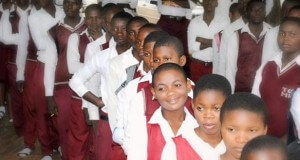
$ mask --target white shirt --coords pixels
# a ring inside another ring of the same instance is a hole
[[[212,47],[209,47],[205,49],[201,50],[200,49],[201,43],[196,41],[196,37],[200,37],[208,39],[213,39],[214,35],[224,29],[229,23],[229,21],[225,20],[215,16],[208,27],[207,23],[203,20],[203,16],[201,15],[192,19],[188,27],[188,44],[189,52],[193,58],[198,59],[202,61],[208,62],[212,62],[213,58],[213,51]]]
[[[139,63],[137,59],[132,55],[132,47],[125,52],[114,58],[109,61],[109,64],[108,68],[109,74],[107,80],[107,86],[108,90],[107,91],[108,97],[109,113],[112,113],[108,115],[111,129],[112,129],[112,132],[116,126],[116,115],[118,103],[118,99],[116,93],[116,91],[127,78],[127,76],[126,69],[131,66]]]
[[[230,38],[233,33],[237,30],[241,29],[245,24],[242,18],[240,18],[238,19],[229,25],[225,28],[222,35],[220,49],[219,53],[220,55],[219,64],[219,68],[218,70],[220,75],[221,75],[225,76],[226,68],[227,51],[229,38]]]
[[[35,12],[29,16],[28,20],[30,31],[31,34],[34,42],[38,50],[37,55],[38,55],[37,59],[41,62],[45,64],[44,73],[45,96],[53,96],[54,83],[54,79],[52,77],[56,76],[55,75],[55,70],[57,62],[57,53],[56,46],[54,42],[50,36],[48,34],[48,30],[50,29],[65,17],[64,10],[59,7],[55,6],[56,10],[55,15],[55,17],[53,17],[43,9],[42,8]],[[51,54],[54,53],[56,54]]]
[[[290,111],[293,117],[298,135],[299,138],[300,136],[300,88],[298,88],[294,93],[292,98],[291,107]]]
[[[239,51],[239,39],[237,31],[235,34],[232,34],[230,40],[229,38],[228,47],[227,54],[226,72],[225,77],[227,78],[231,85],[233,91],[235,88],[235,78],[237,69],[237,63]],[[262,33],[261,31],[258,41],[257,39],[252,33],[249,28],[248,24],[244,26],[241,30],[241,33],[247,32],[250,36],[258,42],[259,41],[260,41],[267,32],[271,27],[271,26],[266,23],[263,23],[263,28]]]
[[[189,0],[190,8],[182,8],[169,6],[165,5],[162,4],[162,0],[157,0],[157,6],[159,11],[162,15],[177,16],[182,17],[186,17],[187,19],[191,19],[192,15],[192,9],[191,11],[192,5],[191,7],[192,2]]]
[[[234,3],[236,3],[239,1],[237,0],[218,0],[218,5],[216,9],[216,15],[220,16],[224,19],[230,20],[229,15],[230,11],[229,13],[230,6]]]
[[[163,116],[161,107],[155,111],[153,115],[150,119],[148,123],[151,124],[159,124],[162,134],[166,143],[163,149],[161,157],[161,160],[175,160],[177,159],[176,154],[176,146],[172,138],[176,137],[180,135],[184,138],[188,137],[190,133],[189,132],[193,129],[198,126],[197,122],[196,121],[186,108],[184,110],[186,114],[185,119],[179,129],[176,135],[173,132],[169,124]],[[133,142],[137,145],[133,145],[134,148],[131,149],[128,155],[128,160],[146,160],[147,158],[147,152],[148,140],[147,125],[148,124],[144,123],[142,128],[136,128],[135,131],[136,135],[137,136],[133,137]],[[190,143],[192,142],[187,141]]]
[[[266,34],[264,41],[263,48],[263,52],[262,63],[265,63],[270,60],[274,58],[277,54],[278,53],[282,52],[281,51],[278,44],[277,39],[279,31],[279,26],[278,26],[269,30]]]
[[[28,24],[28,16],[30,9],[31,11],[31,7],[30,5],[27,9],[23,10],[21,8],[17,7],[16,12],[20,18],[19,23],[18,29],[19,33],[12,33],[12,26],[9,20],[10,11],[7,10],[3,12],[2,16],[1,23],[3,30],[4,31],[2,35],[3,41],[6,44],[10,44],[17,45],[17,53],[16,60],[17,70],[16,81],[24,81],[24,76],[26,60],[28,53],[28,49],[27,51],[29,39],[30,38]]]
[[[219,156],[225,153],[226,151],[226,147],[223,140],[214,148],[209,144],[202,140],[196,133],[194,129],[193,129],[188,132],[188,136],[185,137],[190,144],[193,149],[199,154],[202,159],[203,160],[219,160]]]
[[[3,40],[3,33],[4,31],[2,21],[5,19],[2,18],[5,11],[3,7],[3,3],[0,3],[0,13],[2,13],[2,15],[0,21],[0,41],[4,43]],[[10,9],[6,9],[7,11],[12,12],[14,11],[15,7],[13,4]]]
[[[299,66],[300,64],[300,56],[298,56],[293,60],[286,65],[286,66],[282,68],[282,52],[278,52],[277,55],[271,60],[267,62],[274,61],[280,69],[278,72],[281,74],[289,70],[294,63],[295,61]],[[258,70],[257,70],[253,86],[252,91],[252,93],[258,96],[261,96],[259,88],[260,88],[260,84],[262,80],[262,72],[264,68],[267,63],[266,61]]]

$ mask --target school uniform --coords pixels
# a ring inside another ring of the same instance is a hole
[[[236,33],[234,32],[242,28],[245,24],[245,23],[241,17],[229,25],[225,28],[222,34],[220,48],[219,52],[220,56],[219,61],[219,66],[218,68],[219,74],[225,76],[226,72],[226,68],[227,62],[226,60],[227,56],[227,49],[231,47],[228,46],[228,42],[232,34]]]
[[[163,0],[157,0],[157,5],[158,9],[161,14],[161,16],[158,22],[157,23],[162,29],[171,35],[176,37],[181,40],[182,43],[184,48],[184,52],[188,59],[189,56],[188,51],[187,33],[187,29],[189,24],[189,19],[191,19],[191,10],[190,8],[174,7],[164,4]],[[190,4],[190,1],[185,2]]]
[[[256,72],[260,66],[262,61],[262,51],[264,39],[266,33],[271,27],[267,23],[263,23],[263,29],[258,39],[252,34],[249,28],[248,24],[231,36],[228,43],[228,47],[230,46],[227,51],[227,57],[226,74],[225,76],[229,81],[233,90],[236,92],[251,92]]]
[[[21,78],[19,73],[17,76],[17,68],[22,69],[24,74],[26,56],[21,62],[19,56],[17,60],[17,54],[22,55],[27,49],[26,45],[29,38],[27,30],[27,34],[25,30],[28,27],[27,22],[27,18],[30,7],[25,10],[20,9],[22,8],[17,7],[15,11],[11,12],[8,10],[4,11],[1,19],[1,23],[3,31],[2,34],[2,41],[8,45],[12,48],[12,52],[8,56],[7,70],[8,76],[8,82],[10,97],[12,99],[11,103],[12,107],[12,113],[13,123],[16,131],[18,135],[21,135],[22,133],[24,122],[23,105],[23,101],[22,94],[18,91],[16,81],[21,79],[24,80],[24,75]]]
[[[162,111],[161,107],[159,107],[149,119],[146,123],[141,124],[142,128],[136,128],[135,133],[135,137],[131,140],[134,144],[136,152],[132,152],[128,155],[128,159],[141,159],[139,160],[148,159],[162,159],[171,160],[176,159],[180,160],[187,159],[202,159],[192,147],[190,143],[186,137],[192,129],[198,126],[197,122],[195,120],[192,116],[187,109],[184,109],[186,116],[176,135],[175,136],[173,132],[167,121],[163,118]]]
[[[294,75],[299,75],[300,71],[300,55],[292,61],[286,66],[282,69],[282,52],[272,60],[268,62],[258,71],[255,80],[252,93],[259,95],[265,102],[268,109],[269,120],[268,127],[268,134],[274,136],[281,138],[283,136],[287,133],[287,116],[289,111],[290,103],[291,98],[293,91],[300,87],[300,77]]]
[[[223,33],[224,30],[221,31],[215,34],[212,42],[213,58],[213,64],[212,73],[215,74],[220,74],[219,68],[220,64],[220,57],[221,59],[220,53],[221,41]]]
[[[73,33],[80,33],[86,29],[85,21],[82,17],[80,21],[74,28],[64,23],[64,20],[63,20],[49,30],[49,34],[51,35],[53,40],[56,44],[57,49],[57,53],[50,53],[56,55],[57,54],[58,61],[57,62],[56,68],[52,74],[55,76],[50,78],[54,79],[54,87],[50,87],[54,89],[53,96],[59,111],[56,119],[58,124],[57,128],[59,136],[60,145],[62,152],[62,159],[67,159],[67,146],[68,148],[67,139],[67,133],[69,129],[70,110],[72,90],[69,88],[68,83],[70,76],[67,65],[67,50],[68,40],[69,36]]]
[[[262,62],[263,64],[274,58],[277,54],[281,52],[281,48],[280,50],[277,40],[278,35],[279,31],[279,26],[278,26],[271,29],[266,33],[264,42],[263,47],[263,51]]]
[[[109,103],[107,102],[108,98],[107,92],[108,61],[113,58],[118,56],[118,54],[115,46],[111,46],[107,49],[100,52],[102,53],[97,54],[86,64],[79,71],[75,73],[71,80],[69,84],[72,89],[81,97],[89,91],[87,87],[84,83],[93,75],[96,73],[100,73],[100,78],[101,83],[100,88],[102,99],[105,105],[100,111],[99,130],[98,136],[100,140],[101,138],[101,142],[96,148],[98,152],[97,155],[97,159],[108,159],[111,157],[112,147],[111,149],[112,139],[112,135],[108,118],[108,115],[112,115],[109,112]],[[124,52],[132,52],[128,50]]]
[[[56,55],[52,55],[51,53],[57,53],[55,43],[51,39],[51,38],[48,34],[48,30],[57,24],[64,17],[64,13],[62,9],[56,6],[55,18],[47,13],[44,9],[40,9],[30,15],[28,19],[29,26],[32,37],[36,47],[38,48],[37,54],[39,63],[35,69],[34,74],[31,81],[35,82],[34,93],[35,98],[33,104],[31,112],[32,116],[31,117],[36,124],[32,126],[26,135],[24,134],[24,139],[27,139],[24,146],[34,146],[35,140],[31,134],[36,131],[41,145],[43,155],[50,155],[52,152],[50,132],[49,125],[49,118],[46,113],[47,113],[46,96],[51,96],[53,89],[50,84],[55,82],[50,79],[55,75],[51,75],[51,70],[55,70],[56,60]]]
[[[88,108],[87,105],[83,105],[82,99],[74,92],[72,92],[71,107],[70,126],[70,130],[68,134],[68,155],[70,159],[86,159],[89,155],[90,159],[94,154],[88,154],[90,149],[90,143],[89,139],[93,140],[90,130],[86,123],[84,114],[82,110],[84,108]],[[79,69],[83,67],[85,62],[90,58],[89,53],[92,54],[99,53],[103,48],[99,45],[98,45],[99,51],[94,49],[90,49],[90,44],[94,42],[98,44],[101,44],[105,43],[105,35],[103,35],[95,41],[88,34],[87,30],[86,30],[79,34],[77,33],[71,35],[69,38],[67,54],[68,69],[71,75],[72,74],[76,73]]]
[[[197,81],[198,79],[204,75],[213,73],[212,72],[213,50],[212,46],[202,50],[200,49],[201,45],[201,43],[197,42],[196,39],[198,37],[202,37],[208,39],[213,39],[214,35],[222,30],[229,24],[229,20],[224,20],[219,17],[215,16],[214,18],[208,26],[204,20],[202,15],[192,19],[189,25],[188,30],[188,44],[190,56],[190,66],[191,78],[193,81]]]

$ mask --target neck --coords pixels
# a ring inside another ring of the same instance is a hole
[[[139,61],[140,63],[141,61],[141,60],[138,54],[138,52],[136,48],[134,46],[132,52],[133,57]]]
[[[179,109],[175,111],[168,111],[164,109],[162,109],[162,114],[164,118],[165,118],[171,127],[172,129],[174,134],[176,135],[182,123],[185,119],[185,113],[183,108],[181,109]]]
[[[204,11],[203,18],[205,22],[209,25],[213,19],[215,15],[215,11]]]
[[[148,73],[150,69],[145,65],[145,62],[143,65],[143,70],[147,73]]]
[[[298,56],[300,55],[300,50],[299,52],[289,53],[290,54],[284,53],[283,52],[282,61],[282,66],[284,67],[285,66],[292,61]]]
[[[78,16],[72,17],[66,16],[64,19],[65,24],[69,24],[67,25],[74,27],[78,24],[80,23],[81,18],[78,14]]]
[[[231,155],[227,150],[222,156],[221,154],[221,160],[240,160],[238,159],[237,159]]]
[[[242,21],[243,19],[244,23],[247,23],[248,22],[248,18],[247,20],[246,16],[242,16]]]
[[[221,132],[219,131],[215,134],[213,134],[209,135],[204,133],[200,127],[199,127],[195,129],[196,134],[202,139],[214,148],[220,143],[222,139]]]
[[[118,44],[117,43],[116,48],[118,55],[119,55],[126,51],[127,50],[131,47],[130,43],[126,43],[122,44]]]
[[[53,3],[51,1],[50,4],[44,7],[44,10],[48,13],[53,17],[55,17],[55,13],[56,9]]]
[[[110,41],[111,37],[112,39],[112,34],[108,32],[106,32],[105,37],[107,42]]]
[[[251,23],[251,21],[249,24],[249,28],[252,33],[257,37],[255,38],[259,38],[260,34],[263,30],[263,23],[257,23],[259,24]]]
[[[25,10],[29,7],[29,4],[25,4],[27,5],[19,6],[18,6],[20,9]]]

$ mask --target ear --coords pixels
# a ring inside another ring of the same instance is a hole
[[[266,125],[264,129],[264,135],[266,135],[267,134],[268,126]]]
[[[187,82],[187,93],[189,93],[192,89],[191,81],[188,79]]]
[[[183,67],[186,63],[186,56],[184,55],[182,56],[181,56],[179,60],[180,66],[182,66]]]
[[[155,97],[155,91],[153,87],[151,87],[151,92],[154,97]]]

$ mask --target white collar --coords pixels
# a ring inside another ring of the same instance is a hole
[[[28,12],[28,11],[32,9],[32,6],[30,5],[24,10],[19,7],[17,7],[16,11],[17,13],[20,17],[24,15],[29,15],[27,14]]]
[[[248,23],[242,27],[241,32],[242,33],[246,32],[247,33],[252,36],[253,39],[258,41],[260,41],[263,36],[267,33],[267,31],[271,29],[271,26],[268,24],[264,22],[263,23],[263,28],[262,32],[261,32],[258,40],[257,39],[254,35],[250,30],[249,25],[249,23]]]
[[[152,83],[152,74],[151,70],[147,72],[145,76],[144,74],[144,76],[140,78],[139,83],[149,81],[149,83]]]
[[[281,71],[283,71],[290,67],[292,64],[296,62],[296,64],[300,65],[300,55],[299,55],[285,66],[286,67],[282,68],[282,58],[283,52],[281,52],[276,56],[275,56],[273,60],[279,67]]]
[[[64,27],[72,32],[74,32],[75,31],[83,25],[85,24],[85,20],[82,16],[80,20],[80,21],[73,29],[73,27],[69,25],[64,22],[64,17],[63,20],[60,21],[59,24],[60,25]]]
[[[141,61],[139,65],[138,66],[137,71],[141,73],[142,76],[145,76],[147,74],[144,70],[144,61]]]

